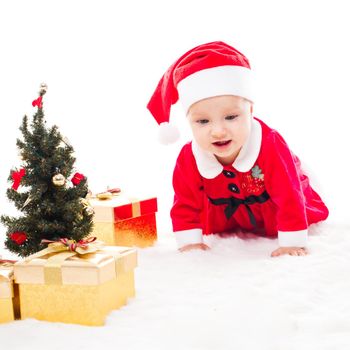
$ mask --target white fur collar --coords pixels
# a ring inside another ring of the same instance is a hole
[[[235,160],[232,165],[235,169],[241,172],[246,172],[250,170],[254,165],[259,154],[261,146],[262,136],[262,128],[260,123],[256,119],[252,119],[252,123],[251,130],[250,134],[246,142],[243,146],[240,152]],[[202,150],[194,140],[192,142],[192,148],[193,154],[197,164],[198,169],[201,175],[205,178],[211,179],[216,177],[221,173],[223,169],[223,165],[219,163],[219,162],[212,153],[206,152]]]

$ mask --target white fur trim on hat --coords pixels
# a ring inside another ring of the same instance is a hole
[[[165,145],[170,144],[176,142],[179,138],[180,134],[179,131],[175,125],[169,124],[168,122],[164,122],[159,125],[158,138],[160,143]]]
[[[252,73],[249,68],[238,66],[227,65],[201,70],[188,76],[180,81],[177,86],[179,96],[179,100],[183,107],[186,113],[191,105],[203,99],[216,96],[227,95],[231,95],[240,96],[252,101],[254,100],[252,88]]]

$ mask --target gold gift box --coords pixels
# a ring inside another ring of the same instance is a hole
[[[103,325],[109,312],[126,304],[128,298],[135,296],[134,275],[134,269],[137,265],[137,253],[135,249],[124,247],[107,247],[93,253],[71,256],[62,262],[62,256],[73,254],[69,252],[51,253],[39,258],[17,262],[14,266],[15,281],[19,286],[20,306],[22,319],[29,318],[54,322],[73,323],[92,326]]]
[[[10,322],[19,317],[19,309],[17,293],[15,293],[17,286],[13,284],[13,267],[6,264],[2,264],[0,261],[0,323]]]
[[[121,194],[109,200],[101,200],[93,199],[89,201],[94,210],[94,227],[91,235],[96,237],[101,240],[110,245],[123,246],[130,246],[145,247],[152,246],[157,239],[156,213],[157,211],[157,198],[153,197],[140,199],[131,198]]]

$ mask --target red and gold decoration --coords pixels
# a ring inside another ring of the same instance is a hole
[[[94,226],[92,234],[94,236],[110,245],[134,246],[143,247],[152,246],[157,238],[156,214],[157,210],[157,198],[153,197],[139,198],[133,198],[129,197],[124,194],[120,194],[107,201],[102,201],[98,199],[91,199],[90,202],[94,210]]]
[[[113,198],[113,196],[117,196],[121,193],[121,189],[119,188],[107,188],[107,190],[103,192],[97,193],[95,197],[96,198],[100,200],[108,200]]]
[[[107,192],[112,193],[114,195],[119,195],[121,193],[121,189],[119,188],[107,188]]]
[[[19,285],[19,290],[21,313],[21,319],[30,318],[54,322],[73,323],[92,326],[103,325],[109,312],[119,308],[127,303],[127,299],[135,296],[134,275],[134,269],[137,265],[137,253],[135,249],[126,247],[109,247],[93,238],[77,242],[64,238],[57,241],[44,241],[49,244],[47,248],[30,256],[23,261],[17,262],[14,266],[14,274],[15,280]]]
[[[113,194],[111,192],[105,191],[107,192],[101,192],[96,194],[96,198],[100,200],[109,200],[113,198]]]
[[[22,179],[25,174],[26,173],[25,168],[22,168],[18,171],[13,171],[11,176],[12,176],[13,183],[12,188],[13,189],[17,191],[18,188],[20,184]]]
[[[18,245],[22,245],[27,239],[27,234],[24,232],[17,231],[9,234],[9,238]]]
[[[73,176],[71,180],[74,186],[80,185],[78,184],[86,177],[83,174],[76,172]]]
[[[13,282],[13,264],[16,262],[12,260],[0,260],[0,323],[10,322],[19,317],[19,309],[18,296],[17,289]]]
[[[35,107],[42,108],[42,96],[40,96],[32,102],[32,106]]]
[[[40,86],[39,94],[40,96],[32,102],[32,106],[35,107],[37,107],[41,109],[43,106],[43,101],[42,103],[43,97],[43,96],[47,91],[47,85],[44,83],[43,82]]]
[[[96,237],[88,237],[90,238],[79,240],[78,242],[74,240],[66,238],[62,238],[56,241],[44,239],[40,242],[50,244],[49,251],[53,250],[56,251],[67,250],[81,254],[91,253],[96,251],[104,244],[100,241],[96,241]],[[41,251],[40,256],[42,255],[44,251]],[[93,244],[91,243],[96,242]]]

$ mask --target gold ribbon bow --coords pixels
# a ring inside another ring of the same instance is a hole
[[[95,237],[90,237],[89,239],[77,241],[66,238],[62,238],[57,241],[43,239],[40,243],[49,243],[48,247],[47,249],[53,252],[64,251],[69,250],[67,251],[75,252],[80,255],[81,254],[85,254],[94,252],[98,250],[102,247],[103,243],[101,241],[97,241]]]
[[[141,216],[141,209],[140,200],[137,198],[131,197],[130,200],[132,207],[132,213],[133,217],[137,217]]]
[[[90,238],[76,242],[67,238],[62,238],[57,241],[46,240],[42,240],[42,243],[49,243],[47,248],[27,257],[24,261],[30,261],[33,259],[42,257],[46,255],[51,254],[47,259],[44,268],[44,279],[46,284],[62,284],[62,277],[61,268],[64,261],[73,256],[93,253],[101,249],[104,245],[104,243],[96,240],[96,237],[90,237]]]

